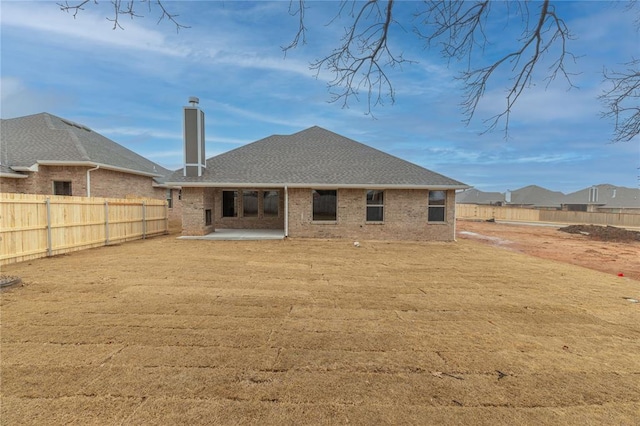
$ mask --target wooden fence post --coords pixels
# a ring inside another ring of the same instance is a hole
[[[143,201],[142,204],[142,219],[143,235],[142,239],[146,239],[146,229],[147,225],[146,220],[146,201]]]
[[[105,214],[105,245],[109,245],[109,215],[108,200],[105,200],[104,206]]]
[[[51,220],[51,216],[50,199],[48,196],[45,201],[46,206],[47,226],[47,254],[49,257],[52,256],[52,237]]]

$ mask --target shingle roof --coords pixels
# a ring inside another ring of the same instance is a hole
[[[610,184],[601,184],[595,186],[598,190],[597,195],[597,199],[594,203],[589,201],[589,196],[590,188],[586,188],[566,195],[563,203],[568,204],[593,204],[606,206],[608,208],[640,208],[640,189],[636,189],[632,188],[615,186]]]
[[[3,147],[2,160],[3,165],[13,168],[31,167],[38,163],[79,163],[96,164],[137,173],[154,176],[160,176],[168,174],[168,170],[84,126],[47,113],[41,113],[29,116],[0,120],[0,126],[1,138]]]
[[[542,207],[558,207],[562,204],[564,196],[563,192],[553,191],[534,185],[530,185],[513,191],[511,191],[511,198],[508,204],[515,205],[532,205]]]
[[[456,189],[468,188],[465,184],[322,128],[315,126],[291,135],[274,135],[211,158],[206,161],[206,170],[201,177],[184,177],[182,169],[177,171],[167,179],[170,184],[181,184],[185,186],[216,185],[289,185],[293,186],[300,185],[402,187],[438,187]]]
[[[466,203],[469,204],[490,204],[503,203],[504,205],[505,199],[504,193],[496,192],[484,192],[473,188],[456,194],[456,202],[462,204]]]

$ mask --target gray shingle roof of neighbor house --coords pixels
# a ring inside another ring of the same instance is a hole
[[[206,161],[206,169],[201,177],[184,177],[182,168],[168,178],[168,183],[185,186],[279,186],[353,187],[416,188],[465,189],[467,185],[404,160],[317,126],[289,135],[273,135],[211,158]]]
[[[32,170],[39,164],[48,165],[73,165],[100,166],[109,169],[160,178],[167,175],[170,171],[84,126],[47,113],[33,115],[9,119],[1,119],[0,124],[0,132],[2,144],[1,162],[4,167],[10,167],[14,172]]]
[[[530,185],[513,191],[511,191],[511,200],[507,202],[507,204],[516,205],[531,205],[543,207],[558,207],[562,204],[564,197],[564,193],[557,191],[553,191],[534,185]]]
[[[565,204],[594,204],[608,207],[609,208],[640,208],[640,188],[637,189],[625,187],[621,187],[609,184],[594,185],[598,189],[597,194],[597,200],[589,202],[590,188],[586,188],[566,195],[563,202]]]
[[[473,188],[457,193],[456,196],[456,202],[462,204],[468,203],[469,204],[488,204],[505,203],[505,195],[499,192],[484,192]]]

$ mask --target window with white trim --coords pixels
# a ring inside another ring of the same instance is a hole
[[[380,190],[366,190],[366,222],[384,222],[384,191]]]
[[[436,191],[429,191],[428,196],[428,222],[445,222],[446,216],[446,200],[447,196],[446,191],[438,190]]]

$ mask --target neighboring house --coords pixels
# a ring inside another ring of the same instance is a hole
[[[501,206],[505,204],[505,195],[499,192],[484,192],[473,188],[462,191],[456,194],[456,203],[463,204],[492,205],[497,206]]]
[[[640,189],[616,186],[608,184],[600,184],[571,193],[566,195],[560,192],[552,191],[533,185],[513,191],[509,191],[505,194],[492,192],[484,192],[473,189],[467,190],[456,194],[456,202],[462,204],[476,204],[481,205],[485,204],[500,205],[498,200],[502,197],[504,206],[528,208],[573,211],[620,213],[640,213]]]
[[[560,209],[564,195],[562,192],[549,190],[536,185],[531,185],[512,191],[508,191],[505,196],[506,205],[514,207],[524,207],[540,209]]]
[[[204,115],[197,106],[197,100],[193,100],[191,107],[185,107],[185,167],[168,178],[168,184],[182,187],[183,235],[205,235],[219,228],[282,229],[288,237],[325,238],[427,240],[454,241],[455,221],[455,189],[468,189],[467,185],[316,126],[291,135],[274,135],[206,160],[204,153]]]
[[[179,189],[165,185],[164,180],[170,171],[80,124],[46,113],[0,120],[0,192],[121,198],[132,197],[166,199],[172,204],[176,201]]]
[[[568,194],[564,197],[563,204],[563,210],[576,211],[600,212],[621,213],[640,213],[640,189],[636,189],[624,187],[620,187],[609,184],[600,184]]]

